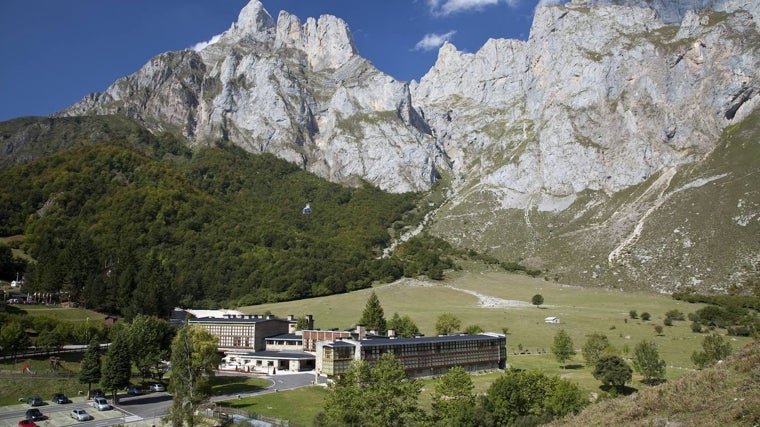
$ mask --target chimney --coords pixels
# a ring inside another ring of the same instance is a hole
[[[394,329],[388,329],[387,332],[387,336],[392,339],[397,337]]]
[[[290,313],[287,317],[288,321],[292,322],[295,321],[296,321],[295,316],[291,314]]]
[[[307,329],[311,330],[314,329],[314,324],[313,315],[309,314],[307,316],[306,314],[307,325]]]
[[[358,334],[358,340],[363,340],[365,337],[366,333],[366,329],[364,325],[360,324],[358,324],[356,329]]]

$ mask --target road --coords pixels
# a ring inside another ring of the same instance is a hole
[[[81,397],[75,397],[73,403],[60,405],[47,402],[42,406],[38,408],[48,419],[36,422],[41,427],[60,427],[82,424],[69,417],[70,411],[75,408],[83,408],[96,419],[83,424],[90,427],[104,427],[122,424],[127,425],[135,423],[142,425],[160,425],[159,419],[167,414],[172,403],[172,396],[164,392],[153,392],[138,396],[119,395],[119,403],[114,409],[107,411],[98,411]],[[270,385],[266,388],[251,392],[232,395],[212,396],[211,401],[216,402],[260,394],[269,393],[311,385],[315,378],[313,371],[304,373],[285,373],[269,376],[255,376],[270,380]],[[25,404],[6,406],[0,406],[0,427],[16,427],[19,420],[25,418],[25,411],[31,407]],[[248,374],[221,371],[217,375],[224,376],[251,376]]]

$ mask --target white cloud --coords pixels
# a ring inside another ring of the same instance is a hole
[[[221,37],[221,34],[212,37],[209,41],[201,42],[197,43],[190,48],[191,49],[197,52],[203,49],[209,45],[216,43]]]
[[[456,13],[482,9],[488,6],[493,6],[500,3],[504,3],[513,8],[519,6],[520,0],[427,0],[427,4],[431,12],[435,15],[445,16]]]
[[[417,50],[428,51],[436,49],[443,45],[445,42],[449,41],[456,31],[450,31],[444,34],[437,34],[433,33],[427,34],[416,44],[413,50]]]

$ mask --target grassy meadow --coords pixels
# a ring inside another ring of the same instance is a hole
[[[604,334],[623,356],[630,355],[638,342],[650,339],[657,344],[661,357],[667,362],[666,379],[671,380],[694,372],[695,367],[690,359],[692,351],[699,350],[705,334],[691,332],[690,321],[674,321],[672,326],[664,326],[665,312],[676,309],[687,315],[704,306],[677,301],[666,295],[569,286],[480,266],[468,266],[466,271],[452,272],[441,282],[407,280],[341,295],[239,308],[246,313],[262,314],[268,311],[279,316],[313,314],[316,328],[325,329],[334,328],[347,329],[353,327],[360,318],[367,299],[372,291],[376,293],[383,307],[386,319],[392,318],[394,312],[409,316],[426,335],[433,335],[435,322],[440,313],[451,312],[462,320],[462,329],[470,325],[480,325],[484,330],[501,333],[504,328],[508,328],[507,345],[509,366],[518,369],[536,369],[550,375],[558,375],[576,382],[589,393],[600,393],[600,382],[592,377],[592,368],[584,366],[581,349],[588,335],[596,332]],[[566,368],[562,368],[551,353],[553,338],[559,329],[563,329],[571,336],[577,353]],[[500,373],[473,375],[474,391],[483,394]],[[421,406],[429,409],[435,380],[423,380],[423,391],[420,397]],[[738,350],[751,342],[751,338],[729,337],[733,349]],[[279,413],[273,405],[266,415],[287,419],[292,414],[287,409]],[[538,307],[529,304],[535,293],[544,296],[544,304]],[[252,397],[250,410],[255,412],[263,406],[258,400],[262,397]],[[635,372],[632,387],[640,389],[647,388]],[[550,316],[560,317],[561,324],[545,324],[544,319]],[[319,396],[309,395],[310,407],[318,407]],[[651,315],[651,321],[641,321],[640,316],[644,311]],[[630,319],[630,310],[636,310],[640,319]],[[664,325],[660,336],[655,331],[654,325]]]
[[[570,370],[562,370],[550,354],[553,338],[559,329],[564,329],[571,337],[578,353],[569,364],[582,364],[581,348],[589,335],[596,332],[605,334],[613,345],[622,352],[626,347],[632,352],[637,343],[644,340],[653,340],[670,368],[670,375],[677,376],[694,368],[690,358],[693,351],[700,349],[704,334],[692,333],[689,321],[674,321],[672,326],[664,326],[661,336],[656,334],[654,325],[662,325],[667,311],[677,309],[686,315],[704,306],[674,300],[670,296],[651,293],[632,293],[612,290],[567,286],[524,275],[507,273],[481,266],[479,270],[468,266],[468,270],[449,273],[444,281],[404,280],[350,293],[310,299],[239,308],[242,312],[260,314],[269,311],[279,316],[313,314],[316,328],[325,329],[333,328],[346,329],[353,327],[360,318],[367,299],[372,291],[378,295],[387,320],[396,312],[410,317],[425,335],[434,335],[436,317],[445,312],[454,313],[462,322],[462,329],[470,325],[480,325],[484,330],[500,333],[508,327],[507,346],[509,363],[519,368],[557,369],[559,373],[572,376]],[[750,342],[750,338],[730,337],[733,348],[737,350]],[[631,310],[650,313],[651,321],[628,318]],[[538,308],[529,303],[535,293],[544,296],[544,304]],[[483,306],[475,293],[494,299],[493,307]],[[561,324],[548,324],[543,321],[548,316],[560,316]],[[519,348],[531,353],[519,356]]]

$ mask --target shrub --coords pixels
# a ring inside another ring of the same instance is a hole
[[[641,319],[644,321],[649,321],[651,319],[651,315],[647,312],[643,312],[641,315]]]
[[[691,328],[692,332],[699,333],[703,332],[702,331],[702,326],[700,323],[696,322],[692,322],[691,324]]]
[[[629,313],[630,318],[633,319],[637,319],[638,317],[637,311],[635,310],[630,310]]]
[[[605,356],[602,356],[597,363],[593,372],[593,376],[607,386],[619,387],[623,386],[632,379],[632,369],[621,357],[614,355],[609,355]]]
[[[663,322],[665,326],[672,326],[673,324],[672,318],[668,317],[666,317]]]
[[[685,315],[680,311],[676,309],[675,309],[667,311],[666,314],[666,318],[671,318],[669,319],[680,321],[684,321],[685,319]]]

